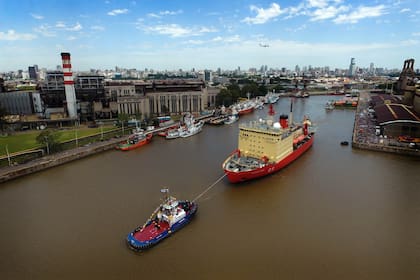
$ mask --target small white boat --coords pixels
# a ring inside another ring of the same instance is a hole
[[[167,131],[167,133],[165,137],[167,139],[175,139],[179,137],[180,137],[180,132],[179,132],[181,128],[174,128],[176,129],[171,129]]]
[[[186,129],[182,131],[180,131],[179,136],[183,138],[189,137],[194,135],[200,132],[201,132],[202,128],[205,122],[199,121],[187,126],[186,125]]]
[[[224,121],[224,124],[231,124],[239,120],[239,116],[236,114],[234,115],[229,115],[227,119],[227,120]]]

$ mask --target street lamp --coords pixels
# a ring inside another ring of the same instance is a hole
[[[99,122],[100,127],[101,131],[101,141],[103,141],[103,122]]]
[[[78,137],[77,130],[75,127],[75,135],[76,147],[78,147]]]
[[[50,151],[49,153],[49,144],[48,137],[46,136],[44,136],[44,138],[46,142],[47,153],[49,156]]]
[[[11,166],[11,162],[10,155],[8,150],[8,146],[6,143],[6,151],[8,159],[9,166]]]

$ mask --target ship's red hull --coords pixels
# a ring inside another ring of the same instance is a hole
[[[311,147],[313,143],[314,139],[314,135],[312,135],[310,139],[301,146],[295,150],[282,160],[276,163],[268,164],[261,168],[253,169],[255,170],[235,172],[224,169],[225,174],[227,175],[228,179],[231,183],[237,183],[246,181],[262,177],[276,172],[287,166],[287,165],[291,163],[295,160]]]
[[[251,107],[246,109],[240,110],[238,111],[238,115],[242,115],[250,113],[254,111],[254,107]]]

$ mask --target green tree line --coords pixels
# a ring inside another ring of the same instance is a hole
[[[267,94],[267,87],[264,85],[259,85],[255,82],[249,81],[243,85],[239,85],[238,83],[232,83],[225,88],[222,89],[216,98],[216,105],[219,106],[223,105],[225,106],[229,106],[234,103],[240,98],[247,98],[249,93],[249,98],[253,98],[257,96],[263,96]]]

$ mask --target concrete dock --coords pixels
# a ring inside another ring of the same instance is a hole
[[[117,144],[126,138],[120,137],[122,138],[114,138],[101,142],[96,142],[88,145],[42,157],[38,159],[22,164],[0,168],[0,183],[1,183],[26,175],[53,167],[75,160],[82,158],[104,151],[114,148]]]
[[[361,91],[355,117],[352,140],[352,147],[354,148],[385,152],[413,156],[420,156],[420,149],[411,148],[407,143],[400,143],[398,139],[381,137],[376,135],[376,124],[373,118],[368,114],[369,102],[369,92],[365,91]]]

